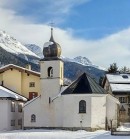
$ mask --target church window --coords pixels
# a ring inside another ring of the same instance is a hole
[[[36,115],[32,114],[31,117],[31,122],[36,122]]]
[[[54,68],[50,67],[48,69],[48,77],[53,77],[53,69]]]
[[[86,101],[82,100],[79,102],[79,113],[86,113]]]

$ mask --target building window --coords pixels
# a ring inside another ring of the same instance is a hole
[[[18,106],[18,112],[22,112],[22,105],[23,107],[22,103],[19,103]]]
[[[128,103],[130,103],[130,96],[128,96]]]
[[[29,85],[29,87],[35,87],[35,82],[30,82]]]
[[[15,102],[11,102],[11,112],[15,112]]]
[[[15,120],[11,120],[11,126],[15,126]]]
[[[109,86],[106,86],[106,91],[109,91]]]
[[[63,75],[62,68],[61,66],[61,79],[63,79]]]
[[[29,92],[29,100],[30,100],[38,96],[38,93],[36,92]]]
[[[130,108],[128,108],[128,114],[130,117]]]
[[[18,125],[22,125],[22,119],[18,119]]]
[[[31,122],[36,122],[36,115],[32,114],[31,117]]]
[[[127,103],[127,97],[119,97],[120,104],[121,103]]]
[[[50,67],[48,69],[48,77],[53,77],[53,69],[54,68]]]
[[[4,81],[2,81],[1,84],[1,86],[4,86]]]
[[[82,100],[79,102],[79,113],[86,113],[86,101]]]

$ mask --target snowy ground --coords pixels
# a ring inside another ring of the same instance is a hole
[[[56,130],[26,130],[22,131],[18,130],[16,131],[4,132],[0,132],[0,139],[130,139],[130,136],[111,136],[110,132],[108,131],[100,130],[93,132],[88,132],[83,130],[75,131]]]

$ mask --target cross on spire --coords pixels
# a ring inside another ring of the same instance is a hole
[[[52,27],[50,28],[53,28],[55,23],[52,21],[48,24]]]

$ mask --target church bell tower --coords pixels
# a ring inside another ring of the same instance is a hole
[[[40,70],[41,74],[40,78],[41,84],[41,96],[44,100],[45,101],[51,100],[59,95],[61,88],[63,84],[63,78],[64,80],[63,74],[64,76],[63,68],[64,70],[64,65],[62,59],[60,58],[61,54],[61,48],[59,44],[54,41],[53,34],[53,28],[51,28],[51,36],[49,42],[46,42],[44,45],[43,52],[44,58],[40,60]]]

